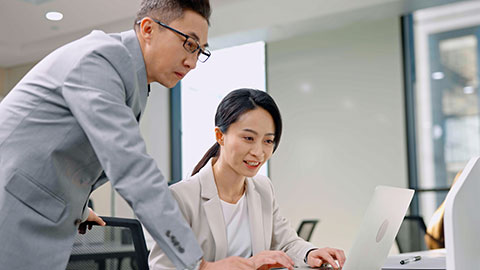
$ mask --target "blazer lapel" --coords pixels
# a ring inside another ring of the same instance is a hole
[[[214,179],[211,163],[209,163],[198,173],[200,174],[201,194],[206,215],[215,243],[215,260],[219,260],[227,257],[227,244],[226,227],[223,215],[223,212]]]
[[[148,94],[149,90],[147,81],[145,63],[144,64],[143,54],[140,47],[138,39],[134,30],[129,30],[120,34],[123,43],[130,53],[134,62],[136,74],[136,82],[135,82],[139,97],[138,104],[139,108],[134,108],[134,113],[137,118],[140,118],[140,116],[144,111],[146,106]]]
[[[253,255],[257,254],[262,251],[267,249],[265,239],[264,227],[263,218],[262,207],[260,195],[256,190],[252,178],[247,178],[247,191],[246,196],[247,200],[250,230],[252,245],[252,249]]]

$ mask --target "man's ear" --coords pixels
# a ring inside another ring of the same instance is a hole
[[[152,36],[153,28],[156,23],[150,18],[149,17],[145,17],[140,22],[138,31],[141,37],[144,41],[148,43],[151,40]]]
[[[224,135],[222,131],[221,131],[219,127],[215,127],[215,129],[214,130],[217,143],[222,146],[224,145]]]

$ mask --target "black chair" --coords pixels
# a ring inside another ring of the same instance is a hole
[[[309,241],[313,233],[315,227],[319,221],[318,219],[313,219],[311,220],[303,220],[299,226],[297,230],[297,235],[307,241]]]
[[[421,216],[405,216],[395,240],[397,244],[400,253],[411,252],[419,251],[427,249],[424,238],[426,233],[426,226],[424,221]]]
[[[146,245],[142,227],[138,220],[132,219],[109,217],[100,217],[108,224],[104,227],[100,226],[95,226],[96,224],[92,222],[93,227],[84,234],[77,234],[67,268],[67,270],[111,270],[115,269],[122,270],[148,270],[148,251]]]

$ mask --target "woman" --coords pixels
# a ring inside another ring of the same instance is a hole
[[[208,151],[196,167],[191,177],[171,186],[172,193],[178,202],[181,210],[194,232],[204,252],[204,260],[215,261],[231,256],[241,256],[252,261],[257,269],[268,269],[272,267],[285,267],[292,270],[295,263],[305,262],[314,267],[326,262],[336,266],[335,259],[341,267],[345,261],[345,256],[342,250],[330,248],[318,248],[298,237],[285,218],[280,216],[271,181],[267,177],[257,174],[259,169],[271,156],[278,146],[282,130],[282,124],[279,111],[274,101],[266,92],[250,89],[238,89],[228,94],[218,106],[215,118],[215,131],[216,142]],[[149,258],[150,269],[173,269],[173,265],[159,247],[155,244]]]

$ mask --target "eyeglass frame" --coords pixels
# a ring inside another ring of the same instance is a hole
[[[202,49],[201,46],[197,40],[189,35],[186,34],[178,30],[171,27],[166,24],[161,22],[161,21],[151,18],[152,20],[161,26],[170,30],[184,37],[185,41],[183,42],[183,46],[186,51],[193,54],[197,51],[198,51],[198,53],[197,60],[201,62],[201,63],[205,63],[209,58],[211,56],[211,52],[210,51],[206,49]],[[195,50],[191,51],[185,46],[187,42],[189,39],[193,40],[197,46]],[[202,61],[200,58],[200,54],[206,55],[206,59]],[[141,24],[141,20],[137,22],[137,24]]]

